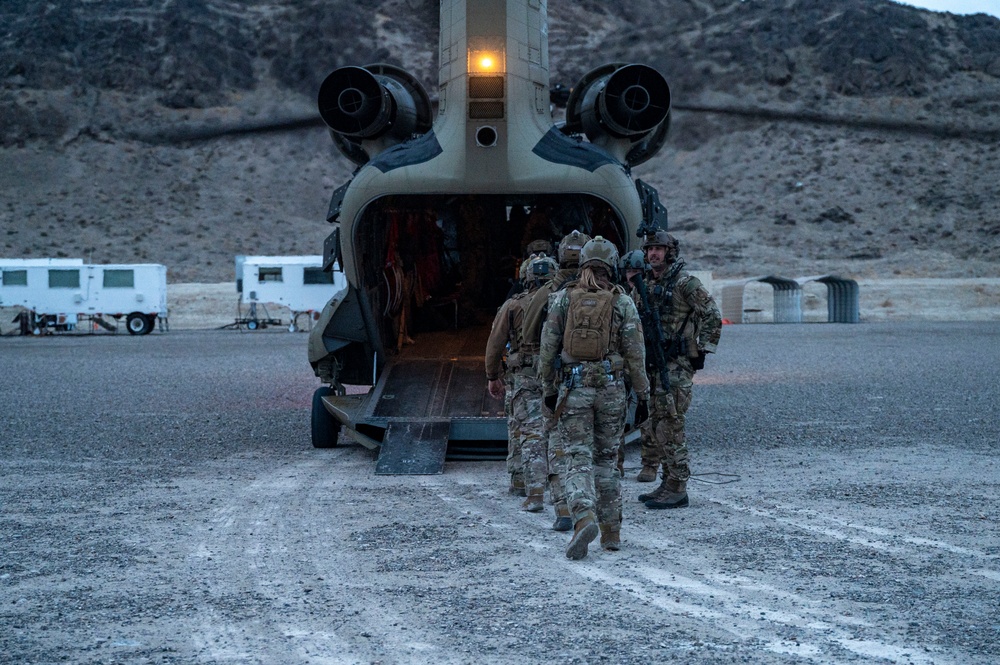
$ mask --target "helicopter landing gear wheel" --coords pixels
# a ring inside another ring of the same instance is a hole
[[[312,403],[311,426],[312,443],[315,448],[329,448],[336,447],[341,428],[341,423],[329,413],[321,398],[325,396],[340,394],[330,386],[322,386],[314,392]]]

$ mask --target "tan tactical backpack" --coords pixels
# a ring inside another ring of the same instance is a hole
[[[580,288],[570,290],[568,295],[569,301],[563,339],[563,350],[577,361],[599,361],[604,359],[609,352],[614,301],[618,294],[614,291],[592,291]]]

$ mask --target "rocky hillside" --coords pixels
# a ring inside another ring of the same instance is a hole
[[[637,175],[657,186],[690,263],[721,276],[837,272],[860,276],[997,276],[1000,269],[1000,20],[983,15],[963,17],[927,12],[880,0],[635,0],[622,6],[596,1],[550,1],[549,12],[552,82],[571,86],[588,70],[609,61],[643,62],[661,69],[673,87],[675,109],[668,144],[656,158],[637,168]],[[234,254],[318,253],[329,230],[323,220],[331,191],[348,178],[351,167],[315,122],[314,94],[326,73],[340,65],[385,61],[409,68],[433,94],[436,84],[437,3],[423,0],[178,0],[101,2],[4,0],[0,10],[0,256],[80,256],[96,262],[160,262],[169,265],[171,281],[232,280]]]

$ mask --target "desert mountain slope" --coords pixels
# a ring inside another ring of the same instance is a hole
[[[636,168],[636,175],[657,186],[690,264],[723,276],[836,272],[857,276],[997,276],[1000,268],[1000,20],[983,15],[961,17],[918,10],[885,1],[823,0],[637,0],[621,7],[591,0],[549,3],[551,82],[571,86],[591,68],[612,61],[644,62],[660,69],[672,85],[675,108],[668,144],[657,157]],[[96,262],[159,262],[169,265],[171,282],[231,280],[234,254],[318,254],[329,228],[323,221],[331,192],[348,178],[352,168],[315,123],[314,94],[324,76],[336,66],[383,61],[409,68],[434,96],[436,81],[437,4],[420,0],[305,1],[301,2],[195,0],[78,2],[5,0],[0,15],[0,256],[80,256]]]

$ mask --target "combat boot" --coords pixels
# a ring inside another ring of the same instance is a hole
[[[511,473],[509,489],[508,491],[511,496],[526,496],[525,485],[523,474],[519,472]]]
[[[681,481],[672,479],[668,479],[665,484],[667,490],[659,494],[644,503],[646,507],[652,509],[669,509],[686,507],[690,504],[686,490],[686,481]]]
[[[587,556],[588,546],[599,534],[599,529],[594,512],[588,512],[585,516],[579,519],[575,524],[574,534],[566,551],[567,558],[574,560],[580,560]]]
[[[664,472],[660,485],[650,492],[638,495],[638,500],[644,503],[648,501],[656,499],[660,495],[666,493],[668,490],[668,476]]]
[[[620,524],[601,523],[599,526],[601,535],[600,542],[603,549],[609,551],[618,551],[620,548]]]
[[[564,504],[557,504],[555,508],[556,512],[556,518],[552,528],[553,530],[563,532],[573,530],[573,524],[568,507]]]
[[[652,482],[656,480],[658,467],[654,465],[643,465],[636,478],[637,482]]]
[[[535,487],[527,489],[526,497],[521,507],[522,510],[528,512],[541,512],[544,508],[544,488],[533,488]]]

